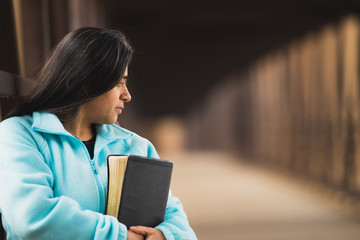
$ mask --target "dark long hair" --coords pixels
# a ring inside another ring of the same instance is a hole
[[[69,121],[69,116],[76,116],[79,110],[81,105],[106,92],[114,87],[119,82],[131,60],[133,52],[131,45],[122,33],[118,31],[100,28],[92,28],[89,27],[76,30],[66,35],[60,43],[55,48],[48,58],[38,76],[36,86],[32,92],[26,97],[24,103],[7,117],[14,116],[30,115],[35,111],[44,111],[56,114],[62,122]]]

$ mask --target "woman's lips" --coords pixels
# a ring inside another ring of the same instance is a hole
[[[124,108],[125,107],[117,107],[115,108],[119,113],[123,113],[122,112]]]

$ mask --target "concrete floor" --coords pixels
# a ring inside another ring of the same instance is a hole
[[[200,240],[302,240],[324,240],[360,240],[360,224],[354,206],[355,202],[332,192],[326,191],[285,175],[276,173],[249,165],[227,154],[216,152],[193,152],[166,156],[162,158],[170,159],[175,162],[172,183],[173,194],[179,197],[183,204],[191,224]]]

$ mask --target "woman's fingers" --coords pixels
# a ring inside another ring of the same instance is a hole
[[[138,234],[132,231],[127,231],[127,240],[144,240],[144,236],[142,234]]]
[[[149,240],[165,240],[165,238],[163,234],[160,230],[153,228],[141,226],[132,226],[131,228],[130,226],[130,231],[132,231],[135,233],[140,234],[146,236],[146,239]]]
[[[151,234],[153,228],[141,226],[132,226],[131,225],[130,230],[138,234],[146,235]]]

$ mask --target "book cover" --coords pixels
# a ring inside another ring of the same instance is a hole
[[[173,166],[172,162],[164,160],[137,156],[109,155],[107,160],[108,162],[108,194],[106,214],[117,217],[119,221],[128,227],[141,225],[142,226],[155,227],[164,221],[165,214]]]

